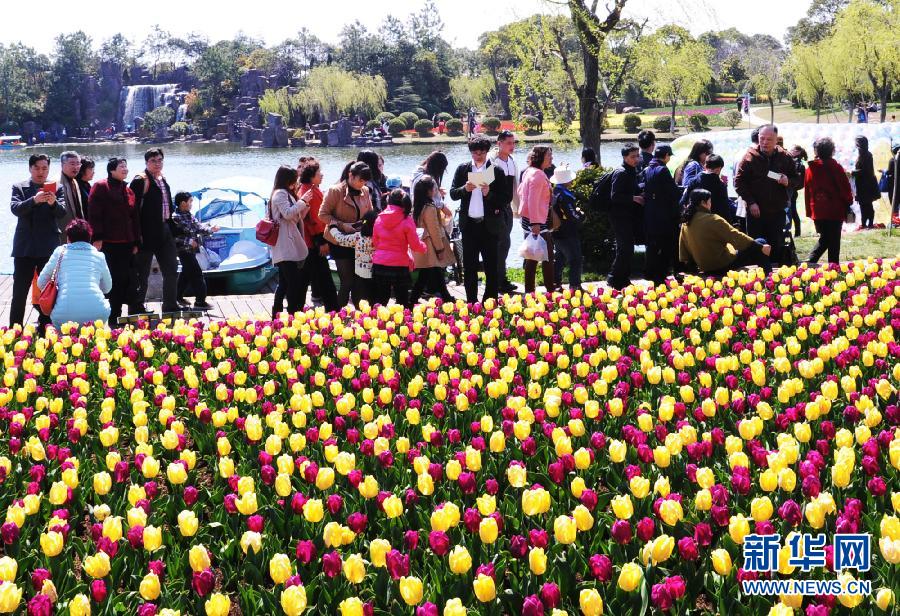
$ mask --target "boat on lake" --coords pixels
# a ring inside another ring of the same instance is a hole
[[[208,279],[223,278],[228,294],[250,294],[258,292],[276,273],[268,246],[256,239],[255,226],[265,216],[271,184],[262,179],[246,176],[235,176],[211,182],[201,188],[191,192],[194,198],[193,214],[199,222],[221,228],[204,241],[204,248],[198,255],[198,261]]]
[[[24,147],[27,145],[23,140],[20,135],[2,135],[0,138],[0,149],[14,149]]]

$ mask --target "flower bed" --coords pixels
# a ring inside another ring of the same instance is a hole
[[[394,307],[331,315],[311,310],[285,322],[221,321],[122,331],[86,326],[35,337],[33,330],[0,332],[5,370],[0,396],[0,509],[3,513],[0,612],[91,614],[404,614],[638,614],[651,609],[670,613],[787,614],[802,605],[806,614],[867,613],[893,598],[887,589],[868,599],[845,596],[751,598],[739,594],[739,582],[758,576],[742,569],[741,545],[749,533],[872,533],[872,588],[898,588],[900,552],[899,494],[900,436],[896,388],[900,372],[894,329],[900,325],[900,263],[889,259],[821,269],[784,269],[767,279],[745,271],[718,282],[693,278],[667,289],[516,297],[489,305],[431,304],[410,312]],[[835,578],[831,570],[795,573],[783,553],[776,577]]]

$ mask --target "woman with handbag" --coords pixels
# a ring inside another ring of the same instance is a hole
[[[74,219],[65,230],[67,243],[54,251],[38,278],[38,284],[42,291],[42,304],[45,298],[53,304],[49,315],[53,324],[58,330],[66,322],[89,323],[99,320],[107,321],[110,314],[110,304],[105,295],[112,289],[113,281],[104,255],[91,245],[92,227],[85,219]],[[50,308],[49,304],[41,309]]]
[[[814,146],[815,159],[809,162],[805,176],[805,191],[806,217],[813,219],[819,237],[818,242],[809,255],[807,261],[812,264],[817,262],[827,250],[829,263],[838,263],[840,259],[840,246],[842,226],[853,199],[850,183],[841,165],[833,159],[835,147],[834,142],[828,137],[816,139]]]
[[[435,203],[439,188],[437,181],[429,175],[423,174],[418,177],[414,185],[413,196],[413,216],[417,227],[423,229],[422,239],[428,250],[424,253],[415,253],[413,256],[418,277],[413,287],[409,302],[411,305],[417,303],[425,289],[434,290],[445,303],[454,299],[447,288],[444,270],[456,261],[449,235],[442,220],[442,209]]]
[[[271,247],[272,261],[279,269],[279,285],[284,284],[284,294],[287,300],[287,312],[292,314],[301,309],[306,300],[304,291],[307,287],[303,268],[304,262],[308,255],[308,248],[303,236],[302,219],[309,208],[307,202],[302,199],[298,200],[294,197],[297,189],[298,173],[295,168],[283,165],[277,170],[269,203],[269,217],[273,226],[278,229],[268,233],[277,237]]]
[[[529,154],[527,159],[529,166],[523,173],[518,187],[519,205],[519,213],[526,240],[530,234],[534,238],[541,237],[547,246],[547,260],[541,262],[544,285],[548,292],[556,289],[554,266],[554,256],[552,231],[559,227],[558,218],[554,216],[551,206],[552,191],[550,182],[545,172],[553,163],[552,149],[546,146],[534,146]],[[525,292],[530,293],[536,290],[536,273],[538,262],[531,259],[524,259]]]
[[[326,226],[324,237],[330,244],[329,251],[335,262],[340,280],[340,287],[338,291],[338,307],[347,306],[350,299],[355,279],[355,258],[354,249],[338,245],[331,233],[331,228],[335,227],[344,234],[351,234],[358,231],[365,214],[373,208],[367,184],[373,177],[370,167],[364,162],[353,162],[346,167],[346,179],[328,189],[319,210],[319,220]],[[354,293],[354,303],[358,303],[358,299]]]

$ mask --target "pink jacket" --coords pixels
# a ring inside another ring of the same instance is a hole
[[[383,212],[379,214],[374,224],[373,237],[373,242],[375,249],[372,259],[373,264],[389,266],[407,266],[411,271],[414,267],[414,262],[409,253],[410,249],[415,252],[423,253],[427,252],[427,247],[418,236],[413,218],[404,214],[403,208],[395,205],[389,205]]]
[[[518,187],[519,205],[519,215],[523,218],[527,218],[530,223],[535,224],[547,222],[551,200],[551,187],[550,182],[543,170],[529,166],[524,172]]]

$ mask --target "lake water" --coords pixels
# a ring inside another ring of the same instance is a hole
[[[271,181],[279,164],[295,165],[299,154],[311,154],[320,160],[325,174],[324,187],[336,182],[345,163],[355,156],[356,150],[348,148],[270,149],[243,148],[230,144],[175,143],[163,145],[166,157],[164,172],[173,191],[198,189],[214,180],[234,176],[252,176]],[[449,189],[453,168],[469,159],[465,144],[394,146],[379,150],[385,160],[385,174],[409,177],[419,163],[434,149],[442,149],[447,155],[451,165],[444,179],[444,188]],[[29,178],[27,160],[32,153],[41,152],[48,154],[52,160],[50,178],[55,180],[60,174],[58,155],[70,147],[48,146],[41,148],[26,148],[15,150],[0,150],[0,186],[9,196],[12,184]],[[78,152],[93,157],[97,164],[96,180],[105,177],[105,161],[112,156],[127,157],[131,176],[143,170],[143,153],[148,146],[141,144],[97,144],[75,146]],[[0,273],[12,273],[11,249],[16,220],[7,205],[0,208]],[[580,168],[580,148],[558,147],[553,149],[555,164],[567,163],[574,169]],[[619,159],[620,144],[611,142],[603,145],[600,156],[608,164]],[[525,165],[525,156],[531,144],[522,144],[514,156],[521,171]],[[523,234],[517,225],[512,234],[514,246],[518,245]],[[510,264],[520,265],[521,261],[514,248],[510,253]]]

